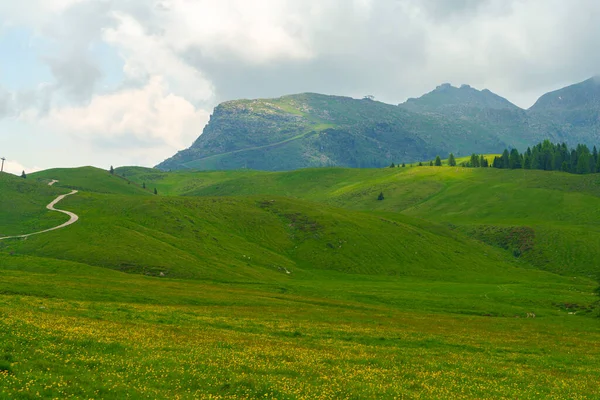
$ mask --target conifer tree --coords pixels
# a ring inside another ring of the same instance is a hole
[[[114,174],[114,169],[112,165],[111,165],[109,170],[110,174]]]
[[[442,164],[440,156],[438,156],[440,155],[436,156],[435,162],[435,166],[441,166]]]
[[[509,153],[507,149],[505,149],[501,157],[502,163],[502,167],[500,168],[506,169],[510,168],[510,158]]]
[[[377,200],[381,201],[385,199],[384,198],[383,192],[379,192],[381,193],[379,194]]]
[[[454,156],[453,153],[450,153],[448,161],[448,165],[452,167],[455,166],[456,166],[456,161]]]
[[[24,172],[26,171],[22,171],[21,178],[26,179],[27,177],[26,173]]]
[[[509,158],[509,165],[510,169],[517,169],[522,168],[521,161],[521,157],[517,149],[513,148],[510,153]]]

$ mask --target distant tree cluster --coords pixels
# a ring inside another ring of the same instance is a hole
[[[486,159],[484,155],[478,155],[474,153],[470,157],[469,161],[461,163],[461,166],[471,168],[485,168],[489,167],[489,163],[487,159]]]
[[[586,174],[600,172],[600,161],[596,146],[594,146],[592,152],[586,145],[580,144],[574,149],[569,149],[565,143],[559,144],[553,144],[548,140],[529,148],[522,155],[515,148],[509,152],[506,148],[501,156],[494,159],[492,166],[496,168],[507,169],[532,169],[553,171],[560,171],[578,174]]]
[[[484,155],[472,154],[468,161],[461,162],[459,166],[470,168],[483,168],[492,167],[502,169],[532,169],[552,171],[560,171],[577,174],[600,173],[600,157],[595,145],[591,151],[585,144],[579,144],[574,148],[569,148],[565,143],[559,144],[553,144],[548,140],[527,149],[523,154],[516,149],[505,149],[501,156],[496,156],[491,163]],[[416,165],[442,166],[442,159],[438,155],[434,161],[430,161],[426,164],[420,162]],[[456,166],[457,162],[455,157],[451,152],[447,162],[447,166]],[[401,166],[393,164],[389,167]],[[404,162],[401,167],[405,167]]]

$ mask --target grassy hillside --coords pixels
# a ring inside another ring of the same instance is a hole
[[[32,182],[32,178],[25,179],[6,173],[0,173],[0,237],[25,234],[40,231],[64,223],[69,218],[62,214],[46,210],[46,206],[59,195],[67,192],[58,188],[50,187],[46,184]]]
[[[200,173],[166,173],[144,168],[119,168],[114,176],[100,170],[58,170],[37,174],[35,179],[2,181],[5,198],[22,198],[14,203],[19,212],[46,206],[44,196],[74,187],[82,191],[60,203],[61,208],[78,214],[81,220],[67,228],[22,240],[0,241],[0,398],[58,397],[115,398],[441,398],[593,398],[597,392],[600,326],[596,317],[597,283],[593,278],[596,238],[598,187],[595,177],[542,172],[423,167],[373,170],[318,169],[279,173],[244,171]],[[64,187],[48,187],[44,180],[53,175]],[[16,231],[26,217],[4,224]],[[141,189],[142,183],[160,192],[156,197]],[[382,190],[386,199],[376,200]]]
[[[409,167],[402,168],[368,169],[312,169],[278,173],[247,171],[157,174],[154,170],[132,168],[127,170],[133,180],[149,180],[166,194],[180,194],[198,196],[231,196],[272,194],[300,198],[354,210],[397,212],[437,222],[508,250],[540,268],[566,274],[576,273],[596,277],[600,275],[600,271],[595,261],[600,258],[599,223],[597,210],[600,206],[600,177],[593,175],[582,176],[555,172],[521,170],[507,171],[492,169],[469,169],[457,167]],[[519,226],[525,232],[510,245],[505,242]],[[376,200],[380,192],[384,193],[385,201]],[[566,245],[556,246],[557,241]]]
[[[355,274],[397,276],[417,276],[430,279],[459,280],[482,280],[476,275],[486,272],[490,265],[506,262],[502,255],[491,250],[486,257],[483,245],[450,233],[447,229],[400,215],[372,215],[276,197],[224,198],[146,198],[82,194],[64,200],[63,207],[78,214],[82,220],[69,229],[22,241],[17,240],[5,243],[3,248],[15,254],[31,254],[80,262],[119,270],[175,277],[220,280],[236,279],[262,281],[308,275],[319,269]],[[461,265],[461,271],[450,266]],[[82,241],[86,245],[72,246]],[[503,271],[497,276],[507,276]]]
[[[151,194],[150,188],[147,190],[142,189],[141,185],[133,183],[124,177],[116,175],[111,175],[108,171],[93,167],[83,167],[79,168],[62,168],[52,169],[30,174],[29,178],[44,183],[54,180],[59,180],[53,186],[88,192],[133,195],[147,195]]]

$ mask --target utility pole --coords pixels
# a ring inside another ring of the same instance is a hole
[[[5,158],[4,157],[0,158],[0,159],[2,162],[0,169],[0,172],[3,172],[3,169]]]

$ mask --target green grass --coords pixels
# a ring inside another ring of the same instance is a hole
[[[422,398],[567,398],[594,397],[600,370],[597,363],[600,328],[595,320],[568,314],[568,310],[550,306],[551,301],[585,301],[590,286],[578,281],[552,284],[539,282],[534,290],[528,285],[474,285],[450,288],[448,284],[416,281],[347,279],[342,276],[320,279],[300,286],[223,284],[129,275],[79,264],[22,256],[0,257],[3,279],[0,285],[0,352],[6,360],[6,372],[0,372],[0,393],[9,398],[51,397],[158,398],[213,396],[219,398],[251,397],[372,398],[403,396]],[[539,313],[537,319],[503,317],[488,310],[488,316],[472,315],[473,308],[485,308],[480,303],[508,308],[521,301],[520,310],[510,310],[523,317],[522,309]],[[465,313],[430,311],[431,303],[464,300]],[[555,298],[543,299],[551,292]]]
[[[7,229],[16,230],[34,222],[49,199],[73,187],[82,191],[61,201],[61,208],[77,213],[81,220],[67,228],[22,240],[0,241],[0,398],[354,398],[595,398],[600,377],[597,274],[599,177],[528,171],[509,171],[436,167],[358,170],[342,169],[312,169],[282,173],[248,171],[167,173],[132,167],[117,169],[115,177],[99,169],[52,170],[27,178],[3,177],[0,199],[11,199],[17,218],[2,221]],[[60,179],[62,187],[47,187],[46,179]],[[140,188],[142,184],[160,191],[157,197]],[[382,190],[386,200],[375,199]]]
[[[112,175],[107,171],[93,167],[83,167],[74,169],[64,168],[51,169],[31,174],[29,178],[43,183],[53,180],[59,180],[53,186],[76,190],[99,193],[121,194],[132,195],[150,195],[152,187],[145,190],[139,185],[133,183],[125,177],[116,175]]]
[[[314,201],[352,210],[394,212],[425,219],[473,234],[481,227],[496,226],[504,229],[508,227],[525,227],[533,230],[533,245],[530,252],[523,255],[529,262],[541,268],[566,274],[584,274],[591,277],[598,277],[600,272],[594,260],[600,259],[600,244],[597,238],[599,219],[597,211],[600,207],[600,175],[574,175],[557,172],[513,170],[507,171],[490,168],[430,167],[415,167],[374,169],[311,169],[279,173],[246,171],[156,174],[152,169],[126,168],[133,180],[149,179],[167,195],[212,196],[280,195]],[[384,192],[385,201],[377,201],[379,192]]]
[[[0,237],[25,234],[44,230],[64,223],[68,219],[65,215],[47,210],[46,206],[59,195],[67,191],[47,186],[47,183],[34,183],[31,178],[24,179],[10,174],[0,173]]]

